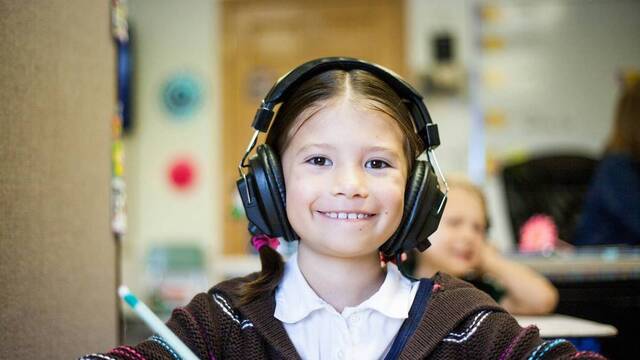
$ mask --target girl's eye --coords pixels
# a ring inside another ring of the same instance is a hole
[[[485,226],[481,224],[477,224],[477,223],[473,225],[473,231],[479,234],[485,234],[486,230],[486,226]]]
[[[446,224],[452,227],[457,227],[461,226],[462,222],[462,221],[460,218],[456,217],[452,217],[446,220]]]
[[[376,169],[380,169],[390,167],[390,164],[382,160],[370,160],[366,162],[365,167],[370,168]]]
[[[332,161],[327,158],[323,156],[315,156],[307,160],[307,163],[317,166],[328,166],[332,165]]]

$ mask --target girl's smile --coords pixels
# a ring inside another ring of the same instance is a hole
[[[376,215],[374,214],[365,212],[349,211],[316,211],[321,215],[333,220],[338,220],[350,222],[355,222],[368,220]]]

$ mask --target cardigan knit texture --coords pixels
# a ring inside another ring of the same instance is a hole
[[[523,359],[531,360],[548,359],[604,359],[601,355],[589,352],[579,352],[567,341],[559,339],[545,341],[540,338],[537,327],[521,328],[513,317],[496,304],[488,295],[465,282],[445,274],[438,274],[427,283],[432,287],[425,310],[415,314],[413,319],[418,321],[414,331],[409,334],[397,358],[404,359]],[[186,307],[175,309],[166,325],[201,359],[300,359],[281,322],[274,317],[275,301],[273,294],[260,297],[246,305],[240,305],[233,291],[239,284],[256,278],[257,274],[252,274],[246,277],[221,282],[206,293],[197,294]],[[136,346],[120,346],[104,354],[91,354],[83,356],[82,360],[153,360],[157,359],[176,360],[180,359],[159,336],[155,335]]]

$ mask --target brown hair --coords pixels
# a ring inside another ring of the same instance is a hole
[[[415,131],[411,116],[402,100],[389,85],[368,72],[360,70],[345,71],[341,70],[331,70],[319,74],[311,78],[299,86],[280,107],[267,136],[266,143],[270,145],[278,156],[282,155],[290,140],[303,123],[319,111],[327,102],[340,96],[346,96],[372,110],[383,112],[395,120],[406,139],[404,148],[410,172],[416,158],[423,150],[422,143]],[[278,285],[284,272],[284,264],[279,253],[273,249],[265,246],[260,249],[260,256],[262,267],[261,272],[256,279],[240,285],[238,292],[241,302],[245,304],[263,295],[272,293]]]
[[[615,119],[609,141],[605,152],[620,152],[630,154],[635,161],[640,161],[640,82],[637,78],[631,78],[624,83],[622,89],[622,94],[618,101]]]

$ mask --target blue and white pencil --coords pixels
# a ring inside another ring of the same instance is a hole
[[[130,291],[126,286],[123,285],[118,288],[118,294],[147,325],[150,329],[163,338],[168,345],[184,360],[198,360],[197,356],[156,316],[147,306],[134,295]]]

